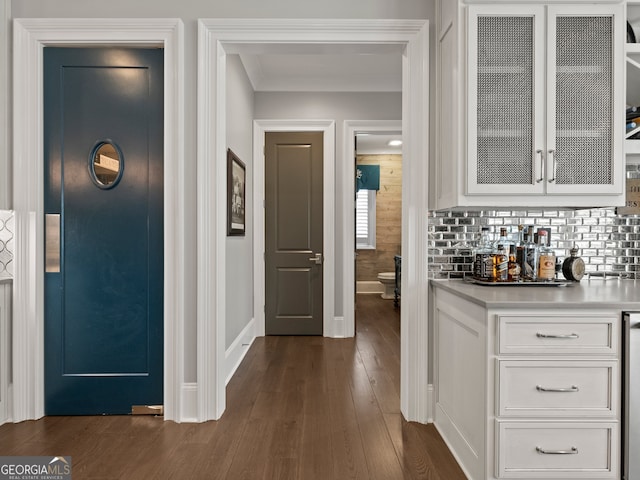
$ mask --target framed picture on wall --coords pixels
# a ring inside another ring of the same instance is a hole
[[[246,168],[244,164],[230,148],[227,151],[227,211],[227,236],[245,236],[245,214],[246,192]]]

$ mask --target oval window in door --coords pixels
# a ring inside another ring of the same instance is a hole
[[[118,184],[122,177],[124,169],[124,157],[121,150],[117,144],[112,141],[107,139],[98,142],[93,148],[89,157],[89,173],[95,185],[102,189],[109,189],[114,187]]]

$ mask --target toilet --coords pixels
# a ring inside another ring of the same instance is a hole
[[[395,272],[383,272],[378,274],[377,279],[383,284],[384,290],[381,296],[384,299],[394,299],[395,295]]]

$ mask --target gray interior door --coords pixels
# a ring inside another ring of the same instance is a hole
[[[266,221],[265,234],[266,302],[265,307],[266,335],[323,335],[323,290],[323,132],[267,132],[265,138],[265,215]]]

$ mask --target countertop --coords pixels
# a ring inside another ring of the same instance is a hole
[[[640,280],[614,279],[590,279],[575,283],[568,286],[556,286],[552,287],[540,286],[489,286],[472,284],[463,280],[431,280],[432,287],[442,289],[487,308],[588,308],[610,308],[625,311],[640,311]]]

